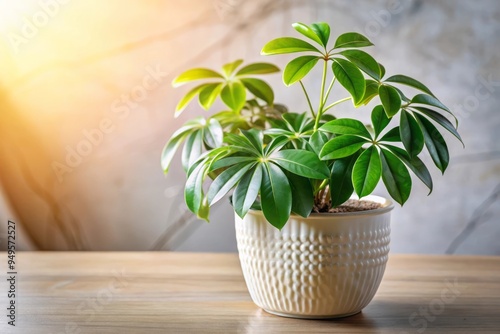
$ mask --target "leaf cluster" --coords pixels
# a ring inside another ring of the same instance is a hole
[[[392,198],[402,205],[408,200],[412,186],[412,173],[432,191],[433,184],[430,172],[420,157],[425,148],[437,168],[444,173],[449,163],[448,147],[438,127],[449,132],[462,142],[457,129],[458,124],[450,109],[443,104],[428,87],[416,79],[400,74],[386,77],[384,66],[362,49],[374,45],[360,33],[350,32],[339,35],[330,49],[330,27],[326,22],[309,24],[293,23],[294,29],[306,38],[282,37],[268,42],[260,52],[264,55],[302,53],[289,61],[283,72],[284,85],[300,84],[309,106],[309,112],[297,113],[288,112],[285,107],[275,104],[272,88],[264,81],[252,76],[277,72],[278,67],[267,63],[257,63],[241,67],[241,60],[226,64],[221,72],[200,68],[186,71],[174,80],[174,86],[197,80],[205,81],[189,91],[177,106],[176,113],[181,112],[197,95],[201,107],[208,110],[219,96],[228,108],[206,119],[198,118],[187,123],[171,137],[162,154],[162,167],[167,171],[175,152],[184,141],[182,162],[187,174],[185,197],[187,206],[201,218],[208,220],[210,207],[233,189],[232,202],[236,213],[242,217],[252,208],[260,210],[271,224],[281,229],[292,214],[308,217],[321,193],[329,191],[328,202],[331,207],[341,205],[355,193],[360,197],[371,194],[381,179]],[[371,112],[371,124],[365,124],[354,118],[336,118],[330,113],[336,105],[351,100],[355,109],[378,100]],[[314,108],[306,88],[302,81],[318,63],[323,67],[318,107]],[[333,102],[329,101],[331,89],[338,82],[349,95]],[[403,93],[404,86],[417,93],[410,98]],[[454,125],[447,116],[454,117]]]

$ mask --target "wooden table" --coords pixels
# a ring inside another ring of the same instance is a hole
[[[256,333],[500,333],[500,257],[427,256],[415,255],[391,255],[383,282],[374,300],[359,315],[337,320],[300,320],[283,318],[265,313],[252,303],[247,291],[236,254],[225,254],[150,252],[117,253],[27,252],[18,254],[17,319],[15,328],[6,325],[5,302],[1,304],[0,333]],[[7,286],[2,278],[1,300],[6,300]],[[2,270],[5,275],[5,261],[2,260]]]

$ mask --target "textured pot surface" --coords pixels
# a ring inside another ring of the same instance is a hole
[[[390,237],[390,212],[393,207],[391,202],[383,198],[375,196],[363,198],[384,204],[381,209],[351,213],[331,214],[313,214],[307,218],[293,215],[281,231],[270,225],[260,211],[251,211],[242,219],[236,215],[236,234],[240,260],[244,277],[252,299],[258,306],[271,313],[286,316],[302,318],[328,318],[345,316],[358,313],[372,300],[382,279],[388,257]]]

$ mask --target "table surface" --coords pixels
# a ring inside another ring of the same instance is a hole
[[[7,326],[3,310],[0,325],[0,333],[219,333],[462,333],[500,333],[500,257],[429,256],[417,255],[391,255],[383,281],[373,301],[358,315],[336,320],[301,320],[284,318],[268,314],[253,304],[247,291],[236,254],[152,252],[22,252],[17,254],[18,271],[16,327]],[[8,287],[3,278],[0,292],[4,301]],[[2,303],[1,309],[5,310],[6,303]],[[5,262],[1,269],[5,274]]]

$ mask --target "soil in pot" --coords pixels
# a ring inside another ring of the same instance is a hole
[[[331,209],[330,203],[326,203],[321,206],[316,206],[313,208],[313,212],[320,213],[339,213],[352,212],[372,210],[377,209],[382,207],[382,204],[372,201],[366,200],[350,199],[346,201],[346,202],[339,206]]]

